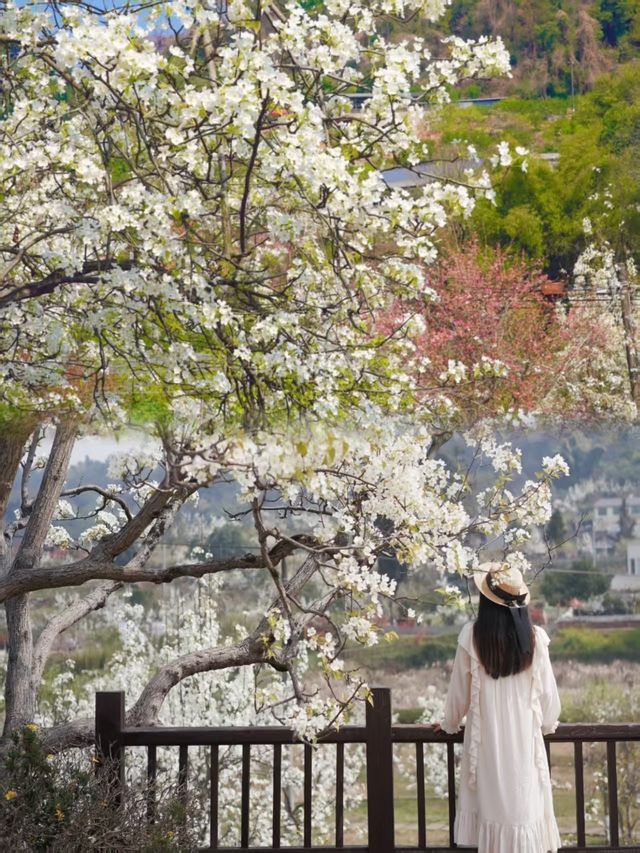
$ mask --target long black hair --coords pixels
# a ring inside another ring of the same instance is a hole
[[[522,653],[512,615],[508,606],[497,604],[480,593],[477,617],[473,627],[473,634],[475,649],[486,672],[494,679],[516,674],[529,668],[532,662],[535,645],[535,633],[529,617],[528,608],[520,608],[520,616],[525,619],[529,629],[531,641],[529,653]]]

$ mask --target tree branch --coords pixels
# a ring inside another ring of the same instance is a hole
[[[70,420],[65,420],[58,425],[41,485],[31,511],[28,522],[15,559],[9,573],[10,576],[18,575],[39,564],[43,548],[64,482],[77,433],[77,422]]]
[[[95,721],[93,717],[86,717],[67,722],[45,729],[40,732],[41,741],[44,749],[52,753],[62,752],[67,749],[87,747],[95,743]]]
[[[161,568],[150,567],[137,561],[137,554],[128,564],[120,565],[104,557],[91,555],[73,563],[54,566],[38,566],[0,580],[0,602],[19,594],[45,589],[79,586],[91,580],[110,580],[122,583],[136,583],[140,582],[167,583],[181,577],[201,578],[206,575],[237,569],[265,568],[259,555],[250,553],[242,556],[199,563],[183,563]],[[299,536],[297,542],[293,541],[286,549],[281,542],[276,544],[272,550],[279,561],[311,541],[311,537]]]
[[[28,453],[22,468],[22,474],[20,486],[21,492],[21,512],[24,517],[30,510],[30,504],[28,490],[29,483],[38,446],[44,434],[44,430],[39,426],[33,434],[29,447]]]
[[[241,641],[231,646],[219,646],[183,655],[161,668],[146,686],[128,716],[128,725],[155,725],[161,707],[171,689],[186,678],[198,673],[207,672],[234,666],[244,666],[259,663],[270,662],[269,658],[273,655],[263,638],[271,633],[266,614],[253,632]],[[316,571],[318,564],[312,555],[306,560],[286,586],[286,593],[297,596]],[[268,613],[276,607],[283,608],[279,595],[265,612]],[[291,672],[285,661],[284,668]],[[290,649],[286,657],[291,658]]]
[[[32,679],[35,690],[39,688],[45,666],[53,644],[59,635],[71,627],[90,613],[103,608],[111,594],[122,587],[122,583],[114,581],[109,581],[98,586],[83,598],[77,598],[50,619],[42,630],[34,647],[32,669]]]
[[[135,726],[155,724],[161,707],[170,690],[185,679],[197,673],[208,672],[235,666],[244,666],[266,661],[267,648],[260,640],[256,632],[240,642],[230,646],[220,646],[183,655],[161,668],[146,685],[137,701],[127,716],[127,724]]]
[[[2,522],[11,494],[15,478],[19,468],[25,444],[31,431],[31,426],[24,425],[13,429],[9,426],[4,427],[0,443],[0,522]]]
[[[119,263],[112,261],[93,261],[84,263],[82,271],[69,275],[66,271],[61,269],[55,270],[48,275],[39,280],[20,285],[0,296],[0,309],[18,302],[39,297],[52,293],[60,286],[66,284],[96,284],[99,280],[99,273],[108,271],[116,267],[120,269],[127,270],[133,268],[133,262],[127,261]]]
[[[150,524],[156,520],[170,501],[174,501],[181,497],[183,501],[196,488],[187,486],[167,487],[163,486],[154,492],[135,516],[130,519],[121,529],[102,540],[92,553],[97,557],[104,556],[112,558],[122,553],[135,543]]]
[[[255,133],[250,158],[245,176],[245,180],[243,194],[240,206],[239,219],[239,232],[240,254],[244,255],[246,251],[246,214],[249,197],[252,173],[256,162],[262,131],[262,126],[267,110],[269,102],[268,92],[263,100],[260,112],[256,121]]]
[[[184,679],[198,673],[213,671],[233,666],[243,666],[268,662],[269,649],[262,638],[269,625],[264,617],[253,633],[234,645],[217,647],[186,654],[165,665],[150,680],[131,709],[126,716],[126,725],[131,726],[154,725],[164,701],[171,690]],[[89,746],[94,743],[95,733],[94,728],[95,724],[93,718],[82,718],[62,724],[41,731],[41,737],[45,748],[53,752],[62,751],[69,748]],[[297,571],[285,588],[291,596],[298,596],[304,586],[316,572],[318,565],[314,557],[310,556]],[[277,659],[273,662],[276,669],[290,671],[289,666],[280,664]],[[277,597],[269,610],[280,604]],[[278,543],[281,552],[282,543]]]
[[[133,517],[129,508],[125,500],[119,496],[115,495],[104,488],[94,484],[80,486],[62,491],[61,497],[77,496],[80,494],[91,491],[97,493],[105,499],[105,502],[113,502],[118,504],[122,509],[126,516],[128,521],[131,521]]]

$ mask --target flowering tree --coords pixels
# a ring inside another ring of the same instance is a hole
[[[429,457],[434,416],[448,401],[421,402],[420,379],[424,358],[410,339],[411,317],[393,334],[380,334],[375,319],[398,299],[429,295],[423,267],[435,258],[435,235],[450,213],[471,210],[475,187],[435,182],[412,194],[386,186],[380,168],[425,160],[429,149],[414,130],[423,123],[425,103],[446,100],[446,88],[464,76],[504,72],[509,62],[500,42],[447,40],[448,58],[433,60],[420,40],[390,45],[380,33],[386,14],[438,16],[441,2],[353,3],[331,0],[310,10],[295,5],[231,2],[225,10],[176,1],[140,10],[132,6],[101,14],[81,3],[22,8],[10,3],[0,16],[7,109],[0,120],[0,255],[1,363],[0,514],[4,516],[17,479],[21,507],[4,526],[0,599],[5,602],[9,635],[5,734],[33,716],[44,667],[55,639],[128,584],[260,569],[269,593],[245,636],[159,662],[128,711],[129,723],[153,723],[173,688],[197,673],[262,663],[286,680],[282,716],[308,737],[330,724],[365,686],[344,672],[339,654],[345,641],[376,642],[375,617],[395,585],[375,570],[377,556],[391,548],[411,566],[430,560],[443,572],[467,570],[478,560],[466,539],[474,531],[487,539],[505,532],[511,549],[527,535],[519,523],[548,519],[550,479],[564,469],[560,459],[546,459],[543,475],[516,495],[508,487],[520,458],[485,435],[478,440],[497,470],[496,486],[470,501],[467,479]],[[253,520],[258,553],[156,567],[150,557],[187,500],[231,478],[241,486],[239,511]],[[65,482],[74,442],[83,432],[140,424],[158,437],[147,453],[125,461],[109,486]],[[34,631],[31,600],[93,581]],[[92,739],[92,721],[79,718],[53,728],[46,736],[55,750]],[[330,690],[309,694],[295,666],[307,649],[316,651]],[[77,539],[63,525],[87,492],[95,494],[94,524]],[[40,483],[32,477],[44,428],[55,422],[55,434]],[[367,80],[371,98],[356,112],[347,94]],[[53,564],[42,562],[48,541],[67,551],[65,559]],[[294,575],[285,580],[281,561],[294,553],[301,557]],[[419,82],[423,97],[408,97]]]
[[[606,317],[575,304],[569,312],[546,301],[544,291],[550,280],[541,272],[499,250],[486,250],[473,243],[450,251],[428,270],[425,278],[437,298],[422,310],[423,326],[413,337],[417,349],[429,359],[427,374],[430,380],[430,393],[445,394],[455,401],[460,417],[474,421],[482,417],[526,413],[553,420],[570,415],[577,419],[617,417],[629,406],[626,390],[610,367],[622,351],[617,338],[613,337]],[[383,315],[382,328],[389,333],[405,320],[407,304],[399,301],[394,310]]]
[[[620,406],[619,416],[628,420],[637,419],[640,396],[637,322],[638,276],[636,265],[623,246],[617,252],[607,240],[595,237],[591,221],[586,217],[582,222],[587,244],[575,264],[573,272],[573,288],[570,299],[575,310],[588,317],[599,316],[599,321],[607,330],[610,352],[616,356],[608,359],[609,384],[617,388],[626,405]],[[610,228],[618,214],[613,207],[610,190],[605,190],[604,198],[605,213],[600,219],[599,225]]]

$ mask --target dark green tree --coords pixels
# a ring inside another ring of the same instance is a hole
[[[640,7],[638,0],[599,0],[596,11],[596,15],[601,25],[604,39],[610,46],[617,46],[622,38],[628,33],[631,28],[634,18]]]
[[[552,605],[567,604],[573,597],[583,601],[605,593],[609,589],[610,578],[599,570],[590,560],[583,559],[572,563],[570,572],[556,571],[544,571],[540,590],[546,602]]]
[[[556,508],[553,512],[549,521],[546,526],[545,531],[546,537],[548,541],[557,546],[558,546],[567,538],[567,531],[562,512]]]

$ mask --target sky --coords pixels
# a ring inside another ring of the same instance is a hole
[[[86,457],[98,461],[104,461],[113,454],[147,447],[155,440],[139,431],[132,431],[124,432],[118,437],[96,435],[83,437],[76,442],[71,458],[71,464],[83,461]],[[53,430],[50,430],[40,448],[39,453],[43,455],[47,455],[51,447],[53,436]]]

